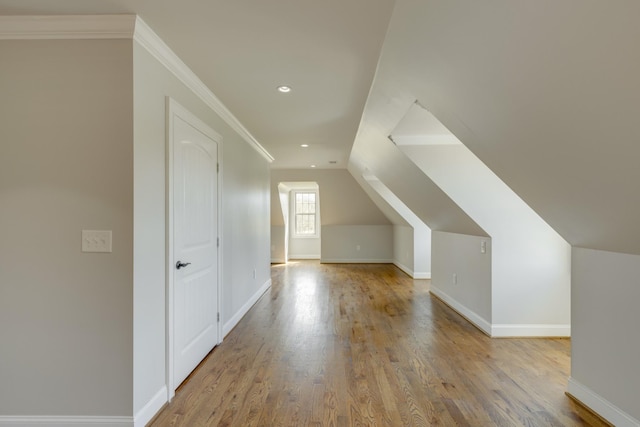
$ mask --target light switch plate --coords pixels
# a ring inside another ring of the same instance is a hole
[[[112,230],[82,230],[82,252],[106,252],[108,253],[112,252]]]

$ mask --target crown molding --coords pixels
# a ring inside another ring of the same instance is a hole
[[[197,95],[251,146],[269,162],[275,160],[270,154],[240,122],[199,78],[140,17],[136,17],[135,28],[133,39],[137,42],[162,64],[184,84]]]
[[[47,39],[132,39],[136,15],[51,15],[49,16],[0,16],[0,40],[24,40]]]
[[[135,15],[52,15],[48,16],[0,16],[0,40],[72,39],[132,39],[138,43],[160,62],[184,84],[198,96],[252,147],[269,162],[275,160],[269,153],[197,76],[139,16]]]

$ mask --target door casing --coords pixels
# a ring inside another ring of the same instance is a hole
[[[222,250],[223,246],[222,231],[222,211],[221,207],[222,193],[222,137],[209,126],[177,102],[170,97],[166,97],[166,132],[166,230],[166,344],[165,348],[166,356],[166,374],[167,400],[171,401],[175,395],[174,372],[174,301],[173,297],[174,289],[174,270],[176,261],[174,257],[174,224],[173,205],[174,179],[173,172],[174,162],[173,155],[174,143],[173,139],[174,119],[178,117],[209,137],[217,143],[217,156],[218,160],[216,197],[218,242],[217,259],[217,292],[218,302],[217,311],[219,315],[217,325],[218,345],[223,341],[222,321],[223,317],[222,308]]]

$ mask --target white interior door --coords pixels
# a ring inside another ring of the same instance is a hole
[[[173,256],[169,257],[173,273],[173,388],[177,388],[219,341],[218,314],[218,255],[217,156],[217,142],[182,117],[175,114],[172,118],[173,190],[172,204],[173,216]]]

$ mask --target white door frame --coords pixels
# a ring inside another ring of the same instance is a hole
[[[171,401],[175,394],[175,386],[173,378],[174,368],[174,302],[173,298],[174,290],[174,265],[176,261],[173,254],[174,236],[174,224],[173,201],[174,180],[173,171],[174,161],[173,154],[174,142],[173,138],[174,124],[174,118],[179,117],[206,135],[217,143],[218,169],[216,196],[218,242],[217,258],[218,302],[217,311],[219,315],[217,326],[218,344],[222,342],[222,272],[222,255],[223,242],[221,234],[222,228],[222,211],[221,207],[222,193],[222,137],[202,121],[170,97],[166,97],[166,227],[166,355],[166,370],[167,400]]]

